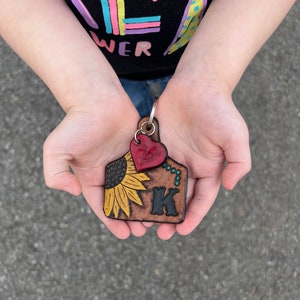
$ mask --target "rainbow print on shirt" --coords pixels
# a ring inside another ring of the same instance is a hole
[[[126,18],[125,0],[99,0],[102,10],[105,29],[106,33],[117,36],[135,35],[153,33],[159,33],[163,21],[162,21],[160,15]],[[173,53],[188,43],[195,32],[200,22],[207,5],[207,0],[189,0],[176,33],[171,43],[163,53],[164,56],[169,55]],[[70,0],[89,26],[94,29],[99,29],[99,26],[81,0]],[[90,31],[91,35],[95,42],[100,47],[104,47],[111,52],[116,48],[113,40],[109,42],[98,38],[96,34],[92,31]],[[149,56],[150,54],[151,43],[143,40],[143,46],[145,50],[142,52]],[[151,0],[154,2],[164,0]]]
[[[187,6],[183,16],[182,21],[178,29],[177,33],[172,42],[172,43],[165,52],[164,55],[170,54],[174,52],[180,48],[184,46],[189,42],[196,30],[202,18],[205,9],[207,4],[207,0],[190,0]]]
[[[125,5],[124,0],[102,0],[101,2],[106,30],[106,33],[110,34],[111,33],[115,35],[121,35],[140,34],[151,33],[160,31],[161,19],[161,15],[154,16],[131,18],[125,18]]]

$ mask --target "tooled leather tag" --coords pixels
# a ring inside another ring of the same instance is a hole
[[[123,156],[107,165],[105,171],[105,196],[103,209],[106,216],[111,218],[132,221],[142,221],[172,223],[179,223],[184,221],[186,200],[188,171],[184,165],[180,164],[168,156],[166,147],[160,142],[158,130],[158,121],[154,118],[155,131],[150,134],[146,127],[130,142],[130,150]],[[138,126],[138,130],[148,119],[147,117],[140,120]]]

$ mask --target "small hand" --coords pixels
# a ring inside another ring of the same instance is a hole
[[[187,235],[195,229],[210,209],[218,193],[221,180],[224,189],[232,190],[237,183],[251,169],[251,159],[249,147],[248,129],[243,119],[233,103],[230,93],[211,83],[191,85],[188,81],[174,77],[169,83],[166,89],[158,102],[156,115],[160,123],[160,134],[162,142],[167,146],[170,157],[187,166],[189,171],[187,205],[185,221],[177,225],[167,224],[161,224],[156,232],[161,239],[169,239],[176,231],[182,235]]]
[[[139,222],[128,222],[110,219],[105,216],[103,212],[104,185],[105,181],[104,174],[105,166],[110,162],[122,156],[128,150],[128,146],[133,134],[135,131],[139,116],[129,99],[125,97],[118,102],[118,106],[113,106],[111,99],[100,107],[75,107],[69,110],[65,117],[55,130],[50,135],[45,142],[44,147],[44,171],[46,183],[49,187],[60,190],[66,191],[74,195],[78,195],[82,192],[88,203],[92,209],[99,218],[115,236],[121,239],[127,238],[131,234],[138,236],[142,236],[146,231],[146,227]],[[69,172],[71,168],[74,172]]]

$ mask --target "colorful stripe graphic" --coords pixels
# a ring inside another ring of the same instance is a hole
[[[143,34],[150,33],[159,32],[160,30],[160,28],[146,28],[144,29],[133,29],[125,30],[125,34],[129,35],[132,34],[130,35],[139,34]]]
[[[171,44],[164,53],[164,55],[170,54],[174,52],[188,43],[195,32],[203,16],[203,14],[207,5],[207,0],[190,0],[185,10],[181,23],[175,36]]]
[[[125,28],[127,29],[131,29],[146,28],[158,27],[160,26],[160,22],[147,22],[140,24],[141,23],[125,24]]]
[[[125,26],[124,22],[125,16],[125,5],[124,0],[117,0],[117,11],[118,15],[119,33],[121,35],[125,35]]]
[[[160,21],[161,17],[159,16],[150,16],[150,17],[130,18],[124,19],[125,27],[125,34],[143,34],[148,33],[159,32],[160,30],[160,26],[161,22]]]
[[[147,17],[131,18],[124,19],[124,23],[127,24],[139,23],[152,22],[159,22],[161,17],[159,16],[151,16]]]
[[[160,32],[160,23],[161,16],[154,16],[134,18],[125,18],[125,5],[124,0],[100,0],[100,4],[101,3],[106,31],[106,33],[111,34],[117,35],[136,34],[141,34],[155,32]]]
[[[86,7],[85,6],[82,2],[83,1],[77,0],[71,0],[71,1],[81,15],[84,19],[88,25],[95,29],[98,29],[99,27],[95,20],[93,18],[90,14]]]
[[[111,25],[112,23],[113,33],[114,35],[118,35],[119,34],[118,17],[118,11],[117,4],[116,0],[109,0],[110,11]]]
[[[101,5],[102,7],[104,22],[106,30],[107,33],[110,34],[112,33],[112,27],[110,15],[110,9],[109,4],[107,0],[100,0]]]

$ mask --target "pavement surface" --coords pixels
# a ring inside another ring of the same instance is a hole
[[[0,105],[0,299],[54,299],[73,300],[140,299],[151,300],[208,299],[246,299],[295,300],[300,299],[300,87],[300,2],[298,2],[283,23],[251,63],[234,93],[235,102],[247,122],[250,131],[253,168],[250,174],[231,192],[221,190],[213,207],[202,223],[190,236],[182,237],[177,235],[165,242],[158,240],[153,228],[143,237],[120,241],[113,237],[90,210],[84,199],[48,189],[44,184],[42,169],[42,143],[63,117],[63,113],[48,90],[32,71],[1,40]]]

